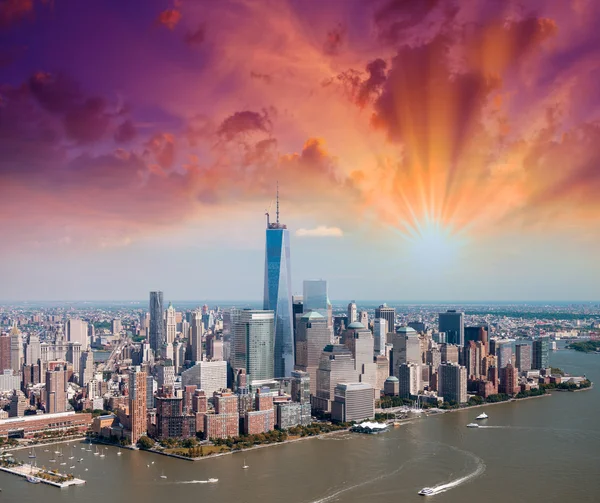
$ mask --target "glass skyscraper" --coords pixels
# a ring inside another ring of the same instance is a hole
[[[275,317],[274,372],[274,377],[289,377],[294,367],[294,348],[291,287],[290,246],[289,232],[286,225],[279,223],[279,212],[277,208],[277,219],[275,223],[270,223],[268,212],[267,216],[264,295],[263,310],[273,310]]]
[[[166,341],[165,327],[163,317],[163,291],[154,291],[150,293],[150,300],[149,304],[150,318],[149,337],[150,347],[157,353],[159,349]]]

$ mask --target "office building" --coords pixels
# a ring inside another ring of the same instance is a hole
[[[80,366],[81,352],[82,347],[80,343],[76,342],[69,342],[67,345],[67,349],[65,355],[66,361],[72,364],[73,370],[74,373],[79,374],[80,370]]]
[[[76,413],[73,411],[64,413],[34,415],[16,418],[0,419],[0,437],[6,438],[17,430],[21,436],[26,439],[32,439],[40,432],[64,432],[68,430],[75,430],[80,434],[84,434],[90,427],[92,423],[91,413]]]
[[[464,344],[464,313],[453,310],[449,310],[445,313],[439,313],[439,331],[446,333],[446,342],[450,344],[454,344],[462,347]]]
[[[191,317],[191,342],[192,361],[197,362],[202,360],[202,337],[204,333],[204,327],[202,321],[202,315],[200,311],[193,311]],[[230,329],[228,324],[228,330]]]
[[[308,372],[296,370],[291,373],[291,398],[294,402],[305,403],[310,403],[310,395],[314,394],[311,389],[311,378]]]
[[[166,341],[167,344],[172,344],[176,338],[177,326],[176,317],[176,313],[175,309],[169,301],[169,305],[165,312]]]
[[[365,328],[369,328],[369,323],[368,312],[365,310],[361,311],[358,316],[358,322],[362,324]]]
[[[198,361],[194,366],[182,372],[181,377],[183,387],[192,385],[199,389],[203,390],[207,396],[212,396],[215,392],[223,390],[227,388],[227,362],[223,361]]]
[[[24,360],[23,347],[22,334],[14,323],[9,335],[10,337],[10,359],[11,369],[16,373],[20,373]]]
[[[41,357],[41,353],[40,340],[38,334],[30,334],[25,353],[25,363],[29,365],[35,365]]]
[[[274,404],[275,410],[275,426],[279,429],[288,429],[297,425],[307,426],[312,423],[311,408],[310,402],[303,403],[293,402],[278,402]]]
[[[383,387],[383,391],[385,396],[399,396],[400,390],[399,383],[399,379],[394,376],[389,376],[385,381]]]
[[[398,366],[402,363],[421,363],[422,360],[421,355],[420,343],[418,335],[416,331],[409,327],[401,326],[396,329],[395,333],[392,334],[392,341],[393,346],[392,359],[392,375],[398,377]]]
[[[387,322],[388,331],[393,332],[395,328],[395,323],[396,313],[395,308],[389,307],[384,303],[375,309],[375,319],[385,319]]]
[[[131,443],[136,444],[140,437],[146,434],[147,426],[147,395],[146,391],[147,381],[147,374],[138,367],[135,367],[129,376],[129,412],[131,427]]]
[[[147,410],[155,408],[154,398],[158,387],[157,382],[152,375],[147,375],[146,380],[146,404]]]
[[[348,304],[347,311],[347,326],[348,326],[353,323],[358,321],[358,314],[356,302],[352,301]]]
[[[274,360],[274,377],[289,377],[294,367],[295,360],[294,355],[294,349],[292,311],[290,248],[290,238],[287,226],[279,222],[279,198],[277,195],[277,215],[276,222],[271,223],[267,212],[265,267],[263,310],[273,311],[275,323]]]
[[[111,323],[112,333],[113,336],[119,336],[122,330],[122,323],[120,319],[113,319]]]
[[[6,335],[0,335],[0,372],[1,372],[7,369],[12,369],[11,362],[11,340],[10,336]]]
[[[170,360],[165,360],[155,367],[158,384],[158,388],[169,388],[173,389],[175,381],[175,369]]]
[[[532,344],[532,365],[533,369],[541,370],[550,367],[549,354],[549,347],[550,349],[549,339],[546,337],[541,337],[541,338],[534,340]]]
[[[88,340],[88,323],[82,320],[78,319],[68,319],[65,328],[66,339],[68,342],[79,343],[82,348],[87,349],[89,345]]]
[[[344,422],[357,421],[361,421],[374,418],[375,414],[373,394],[373,389],[371,385],[364,383],[350,383],[344,382],[336,385],[334,392],[334,399],[331,408],[332,419]]]
[[[374,349],[375,355],[385,355],[385,345],[387,341],[388,323],[386,319],[376,317],[373,322]]]
[[[412,321],[406,325],[412,328],[418,333],[425,333],[426,331],[426,326],[424,322],[420,321]]]
[[[296,338],[296,369],[308,373],[310,377],[311,394],[316,394],[316,375],[323,349],[332,342],[333,337],[331,329],[327,325],[327,320],[323,315],[316,311],[304,313],[297,323]]]
[[[444,362],[459,363],[459,346],[452,344],[445,343],[441,345],[441,361]]]
[[[515,367],[521,372],[531,370],[532,366],[532,356],[531,345],[523,343],[521,344],[515,344]]]
[[[442,397],[445,402],[465,403],[467,400],[467,369],[464,367],[452,362],[439,364],[438,373],[438,396]]]
[[[79,373],[79,382],[80,386],[85,387],[94,377],[94,365],[93,352],[89,349],[88,349],[82,353],[80,358]]]
[[[234,350],[232,367],[245,369],[250,385],[251,381],[259,380],[274,379],[275,346],[277,342],[275,331],[275,315],[273,311],[257,310],[243,310],[240,315],[239,320],[234,329]]]
[[[164,311],[163,308],[163,291],[154,291],[150,293],[150,298],[149,309],[150,315],[149,338],[151,349],[157,354],[166,341],[165,330],[165,326],[163,318]]]
[[[469,341],[481,342],[487,345],[488,339],[489,327],[486,323],[481,325],[464,327],[464,345],[466,346]]]
[[[398,393],[401,398],[409,398],[416,397],[422,389],[421,369],[421,365],[412,362],[410,363],[402,363],[399,365],[398,376]]]
[[[45,407],[46,413],[52,414],[54,413],[65,412],[67,408],[67,397],[66,393],[67,389],[67,374],[65,369],[58,364],[54,369],[46,371],[45,382]]]
[[[513,341],[509,340],[496,340],[496,349],[497,365],[499,369],[504,368],[509,362],[513,360],[513,351],[512,347]]]
[[[311,311],[315,311],[322,315],[327,321],[327,326],[331,329],[333,328],[331,304],[328,297],[327,284],[326,280],[305,280],[303,284],[303,312],[306,313]]]
[[[28,409],[29,405],[28,401],[23,392],[17,389],[14,389],[10,402],[9,407],[9,417],[13,418],[16,417],[21,417],[25,416],[25,411]]]
[[[16,373],[10,368],[3,370],[0,374],[0,392],[8,392],[12,390],[19,390],[21,387],[21,379],[20,374]],[[24,371],[24,378],[26,374]],[[24,368],[27,369],[27,367]]]
[[[341,382],[359,382],[359,374],[355,368],[355,362],[352,356],[352,352],[344,345],[333,344],[325,347],[322,354],[317,372],[317,380],[316,395],[313,399],[314,408],[328,412],[330,411],[334,395],[335,386]]]

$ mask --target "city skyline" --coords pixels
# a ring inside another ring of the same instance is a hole
[[[298,1],[209,3],[148,1],[131,8],[113,0],[86,6],[74,0],[50,2],[31,0],[0,11],[2,77],[0,83],[0,196],[7,211],[0,213],[2,300],[112,299],[143,299],[144,292],[159,289],[176,298],[260,299],[264,212],[273,209],[277,182],[290,237],[292,292],[301,292],[303,279],[326,278],[332,300],[345,297],[359,285],[362,298],[458,302],[485,298],[489,301],[598,301],[599,270],[594,255],[600,243],[598,189],[600,100],[592,84],[600,62],[596,28],[600,7],[592,2],[528,2],[525,7],[508,2],[326,2],[307,8]]]

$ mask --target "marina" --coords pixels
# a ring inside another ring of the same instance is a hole
[[[23,465],[4,466],[0,466],[1,471],[25,478],[28,482],[36,484],[41,483],[60,488],[65,488],[85,484],[85,480],[77,478],[50,470],[46,470],[29,464],[21,464]]]

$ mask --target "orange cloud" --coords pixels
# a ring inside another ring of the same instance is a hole
[[[163,11],[158,15],[157,19],[157,23],[166,26],[169,30],[173,30],[178,23],[181,19],[181,12],[174,8],[172,9],[167,9]]]

